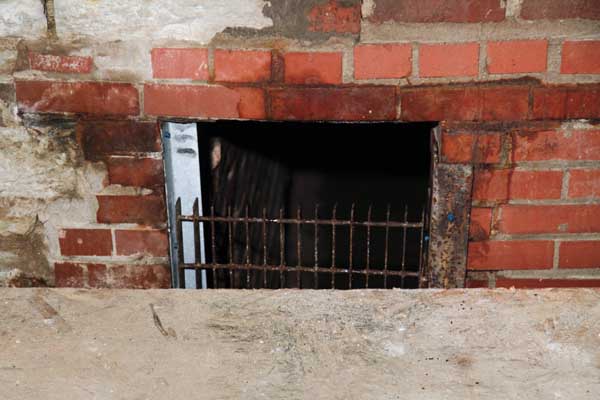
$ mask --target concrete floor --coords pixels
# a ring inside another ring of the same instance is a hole
[[[517,291],[512,290],[390,291],[157,291],[36,289],[1,289],[0,294],[0,399],[137,399],[570,399],[600,399],[600,290],[563,290]]]

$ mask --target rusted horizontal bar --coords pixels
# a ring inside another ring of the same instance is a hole
[[[371,275],[410,277],[418,277],[420,272],[414,271],[377,270],[370,268],[369,270],[363,269],[359,269],[355,266],[350,270],[349,268],[331,267],[333,268],[320,267],[286,266],[262,265],[230,264],[204,264],[200,263],[194,264],[186,263],[188,264],[179,264],[179,269],[212,269],[235,270],[283,271],[290,272],[326,273],[333,274],[337,273]]]
[[[181,215],[177,216],[177,221],[190,222],[198,221],[203,222],[213,222],[256,223],[262,223],[264,222],[280,224],[299,224],[349,226],[361,226],[399,228],[422,228],[423,222],[414,222],[416,223],[391,221],[387,222],[361,221],[356,221],[332,219],[317,219],[319,220],[309,219],[303,220],[284,218],[269,219],[255,218],[236,217],[200,216],[195,218],[191,215]]]

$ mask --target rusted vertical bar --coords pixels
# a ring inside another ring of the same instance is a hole
[[[315,207],[314,226],[314,233],[315,237],[314,244],[314,278],[315,282],[314,283],[314,288],[318,290],[318,264],[319,266],[318,257],[319,257],[318,252],[318,216],[319,206],[317,203]]]
[[[421,223],[419,249],[419,262],[418,279],[419,279],[418,283],[418,287],[421,288],[423,281],[423,257],[425,249],[424,244],[424,240],[425,218],[425,209],[423,209],[421,216]]]
[[[466,271],[469,224],[473,175],[473,166],[466,164],[446,164],[439,162],[439,152],[440,146],[438,137],[441,133],[439,126],[434,132],[434,144],[436,148],[432,150],[433,160],[431,179],[430,222],[429,226],[428,259],[425,263],[428,269],[425,275],[428,279],[428,287],[433,288],[460,288],[464,287]]]
[[[370,249],[371,229],[371,225],[372,205],[370,204],[368,209],[367,222],[367,238],[366,243],[367,247],[366,256],[366,288],[369,288],[370,266]]]
[[[200,199],[196,198],[193,204],[193,219],[194,241],[195,263],[197,265],[201,264],[200,232],[199,209],[199,200]],[[202,282],[200,270],[196,269],[195,271],[196,285],[197,289],[202,287]]]
[[[249,212],[248,207],[246,204],[245,213],[245,218],[244,222],[245,226],[245,264],[248,268],[246,270],[246,287],[249,288],[250,286],[250,248],[249,225]]]
[[[332,216],[332,259],[331,266],[332,270],[331,275],[331,288],[334,289],[335,287],[335,274],[334,270],[336,265],[335,259],[336,253],[336,220],[337,202],[334,206]]]
[[[388,203],[386,215],[385,238],[384,261],[384,288],[387,289],[388,264],[389,242],[389,231],[390,213],[391,211],[390,206]]]
[[[214,209],[214,203],[211,206],[211,253],[213,269],[213,288],[216,289],[217,287],[217,271],[216,267],[217,263],[216,256],[216,240],[215,225],[214,216],[215,218]]]
[[[179,288],[185,288],[185,270],[181,266],[184,262],[183,230],[183,221],[181,221],[180,217],[182,214],[181,198],[178,198],[176,202],[176,228],[177,246],[178,270]]]
[[[405,224],[403,230],[403,239],[402,250],[401,269],[404,274],[405,271],[405,260],[406,250],[407,232],[407,228]],[[404,224],[408,222],[408,209],[407,205],[405,205],[404,214],[404,221],[403,219]],[[403,274],[401,277],[401,287],[404,288],[405,286],[405,277]]]
[[[301,240],[301,210],[299,206],[297,208],[297,266],[298,270],[296,272],[296,284],[297,288],[301,288],[301,273],[299,269],[302,263],[301,262],[302,247]]]
[[[263,270],[263,288],[267,288],[267,270],[266,268],[268,260],[267,245],[267,232],[266,213],[266,209],[267,208],[263,207],[262,214],[262,226],[263,248],[263,266],[265,267]]]
[[[280,288],[284,288],[284,278],[285,256],[285,238],[284,225],[282,221],[283,219],[283,208],[280,208],[279,216],[280,250]]]
[[[349,254],[348,287],[350,289],[352,289],[352,285],[353,263],[353,241],[354,225],[353,227],[354,220],[355,204],[352,202],[350,218],[349,235]]]
[[[227,206],[227,216],[229,220],[228,225],[228,257],[229,263],[231,266],[234,262],[233,257],[233,225],[231,221],[232,214],[231,211],[231,206]],[[233,288],[234,279],[233,278],[233,270],[229,269],[230,284],[230,288]]]

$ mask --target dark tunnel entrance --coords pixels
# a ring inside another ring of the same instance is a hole
[[[366,123],[307,123],[219,121],[198,123],[197,128],[202,190],[201,208],[204,216],[197,220],[197,226],[202,225],[202,242],[197,244],[206,251],[203,263],[196,262],[195,268],[205,268],[207,287],[228,288],[417,288],[425,259],[427,239],[426,214],[428,205],[431,161],[430,138],[434,124]]]

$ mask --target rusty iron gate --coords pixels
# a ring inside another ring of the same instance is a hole
[[[180,282],[184,282],[185,270],[201,270],[209,273],[208,281],[212,288],[307,288],[316,289],[391,288],[426,287],[427,233],[425,210],[417,221],[408,221],[408,209],[404,207],[402,220],[391,220],[392,210],[388,205],[384,219],[380,221],[372,219],[372,206],[368,207],[366,218],[356,219],[354,203],[351,208],[349,218],[338,218],[336,205],[326,217],[321,218],[318,204],[311,218],[302,218],[301,209],[296,209],[294,217],[286,216],[283,209],[279,209],[279,215],[269,216],[263,207],[262,215],[250,215],[247,207],[241,210],[228,207],[225,215],[216,215],[214,206],[210,208],[209,215],[200,215],[199,199],[194,202],[192,215],[182,214],[181,199],[176,201],[176,236],[179,243],[183,242],[184,224],[193,224],[194,244],[194,256],[184,255],[184,246],[178,246],[176,255]]]

